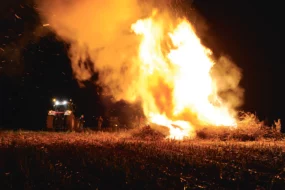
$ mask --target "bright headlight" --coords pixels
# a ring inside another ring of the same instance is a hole
[[[66,105],[68,102],[66,100],[61,102],[59,101],[55,101],[55,105]]]
[[[68,110],[66,111],[65,111],[64,115],[69,115],[73,112],[69,110]]]

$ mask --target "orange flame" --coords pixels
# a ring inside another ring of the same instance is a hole
[[[215,125],[236,126],[236,121],[229,109],[222,101],[217,94],[217,87],[210,74],[211,69],[215,63],[210,59],[211,51],[203,46],[194,31],[190,23],[185,19],[180,21],[173,31],[164,31],[165,27],[162,22],[154,20],[156,13],[154,12],[152,17],[138,21],[132,25],[132,30],[143,38],[142,39],[139,50],[139,60],[141,63],[141,86],[146,89],[143,98],[143,107],[146,115],[151,122],[168,127],[170,130],[170,138],[182,139],[185,137],[190,137],[194,135],[194,125]],[[172,46],[167,52],[161,43],[169,36],[171,44],[167,46]],[[166,36],[164,32],[168,32]],[[180,127],[174,127],[175,125]]]

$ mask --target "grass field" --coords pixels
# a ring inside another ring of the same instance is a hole
[[[4,131],[0,133],[0,173],[1,189],[131,189],[285,189],[285,141],[279,140],[265,140],[241,142],[237,141],[203,140],[189,140],[181,141],[167,140],[158,136],[154,138],[137,138],[137,135],[123,133],[91,132],[78,133],[70,132],[55,133],[51,132]]]

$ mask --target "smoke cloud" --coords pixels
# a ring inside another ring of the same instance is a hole
[[[110,0],[83,0],[79,1],[75,0],[50,0],[48,1],[38,1],[38,9],[44,23],[48,24],[51,29],[57,34],[60,39],[70,43],[69,55],[72,63],[72,67],[75,77],[80,81],[89,80],[94,72],[99,72],[99,84],[105,87],[105,92],[116,95],[117,99],[121,99],[126,91],[125,89],[131,85],[132,81],[136,79],[136,73],[137,66],[132,63],[130,55],[136,55],[139,41],[135,35],[130,32],[130,26],[147,11],[145,6],[143,10],[135,0],[122,0],[118,1]]]
[[[128,0],[79,0],[48,0],[46,1],[40,0],[37,2],[39,12],[42,18],[43,24],[47,24],[57,35],[60,39],[70,44],[69,55],[72,63],[72,67],[75,77],[80,81],[90,80],[95,71],[99,73],[98,84],[104,87],[104,92],[113,95],[116,101],[123,99],[132,102],[136,100],[138,91],[143,92],[139,88],[137,80],[142,80],[139,75],[140,63],[135,61],[137,55],[140,42],[140,38],[132,32],[130,26],[139,19],[149,16],[151,13],[153,4],[161,6],[166,1],[154,1],[150,2],[146,1]],[[212,74],[216,79],[215,81],[218,85],[221,96],[231,108],[242,105],[243,90],[238,87],[241,76],[241,72],[227,57],[222,57],[216,61]],[[169,4],[166,4],[158,8],[163,8]]]
[[[231,59],[226,56],[221,56],[213,67],[211,71],[211,75],[215,82],[218,88],[218,93],[219,95],[227,105],[228,108],[232,108],[234,109],[238,107],[242,106],[243,102],[244,94],[244,89],[239,86],[240,82],[242,78],[242,70],[236,65],[231,60]]]

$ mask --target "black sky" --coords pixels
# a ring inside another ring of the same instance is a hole
[[[87,88],[81,89],[73,78],[69,59],[66,53],[68,45],[58,41],[53,34],[47,33],[47,29],[40,26],[40,21],[34,9],[32,1],[11,0],[0,3],[0,21],[1,25],[0,32],[0,127],[35,129],[41,129],[44,125],[47,111],[52,97],[57,96],[66,96],[71,98],[76,102],[79,112],[84,113],[88,124],[93,125],[96,117],[106,111],[97,94],[97,87],[88,83]],[[282,22],[281,5],[270,3],[266,1],[262,2],[256,1],[198,0],[193,3],[194,8],[203,16],[206,21],[208,28],[202,36],[202,42],[215,52],[228,55],[243,71],[243,77],[241,84],[245,89],[245,104],[241,109],[246,111],[255,112],[262,120],[266,117],[271,121],[280,118],[285,121],[283,109],[283,83],[284,78],[283,63],[281,63],[281,34]]]
[[[279,118],[284,119],[283,106],[283,102],[282,98],[284,97],[283,86],[284,67],[281,61],[281,33],[282,23],[281,5],[276,3],[270,3],[267,1],[231,1],[219,0],[215,1],[205,0],[195,1],[199,10],[207,20],[209,27],[209,35],[208,40],[209,46],[230,56],[238,66],[242,68],[243,72],[243,79],[241,83],[245,90],[245,104],[242,109],[257,113],[262,119],[266,117],[271,120]]]

